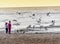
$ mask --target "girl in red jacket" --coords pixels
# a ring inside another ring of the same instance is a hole
[[[11,34],[11,21],[9,21],[8,26],[9,34]]]

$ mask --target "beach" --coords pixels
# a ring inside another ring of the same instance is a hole
[[[60,34],[56,34],[52,33],[51,35],[51,33],[41,34],[24,34],[16,33],[8,34],[4,33],[0,33],[0,44],[60,44]]]
[[[19,7],[17,8],[0,8],[0,44],[60,44],[60,7],[26,7],[22,8],[24,7],[20,8]],[[9,34],[6,34],[5,31],[5,25],[6,21],[8,23],[10,20],[11,22],[11,26],[12,24],[11,31],[13,33]],[[24,35],[23,33],[24,31]]]

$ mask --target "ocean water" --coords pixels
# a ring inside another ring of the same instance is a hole
[[[55,22],[54,26],[60,26],[60,13],[56,13],[56,10],[54,13],[53,11],[54,15],[53,13],[52,15],[52,11],[51,14],[50,13],[48,17],[46,13],[49,12],[44,10],[45,11],[38,10],[40,11],[33,10],[35,11],[31,10],[33,11],[20,11],[22,10],[19,11],[21,14],[16,13],[16,9],[15,11],[11,10],[0,10],[0,31],[5,31],[5,22],[9,22],[10,19],[12,26],[12,31],[20,30],[26,28],[30,25],[31,25],[31,27],[35,26],[36,27],[38,27],[43,26],[43,27],[52,25],[52,22],[50,21],[55,20]],[[45,28],[40,28],[42,29],[38,28],[37,29],[35,27],[34,29],[34,31],[29,31],[25,33],[31,33],[40,32],[38,33],[43,32],[60,32],[60,28],[46,28],[49,30],[45,30]],[[39,19],[41,19],[41,22],[38,23]],[[35,16],[31,15],[34,14],[35,14]],[[58,12],[60,12],[60,11],[57,11]],[[33,30],[33,29],[30,29],[32,30]]]

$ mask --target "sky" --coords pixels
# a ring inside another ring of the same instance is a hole
[[[47,6],[60,6],[60,0],[0,0],[0,7],[34,7]]]

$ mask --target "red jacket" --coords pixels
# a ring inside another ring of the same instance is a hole
[[[11,29],[11,23],[9,23],[8,26],[9,29]]]

